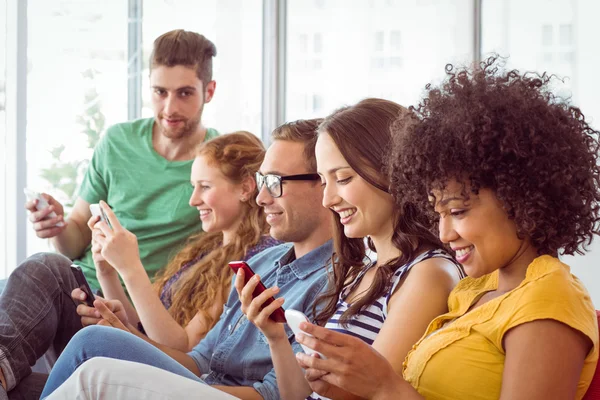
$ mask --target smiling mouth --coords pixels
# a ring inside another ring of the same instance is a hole
[[[455,256],[456,260],[460,263],[465,262],[469,257],[474,249],[474,245],[455,250]]]

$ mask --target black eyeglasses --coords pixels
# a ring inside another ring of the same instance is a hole
[[[273,174],[269,174],[263,175],[259,172],[256,172],[255,177],[257,185],[258,191],[260,191],[263,185],[266,185],[267,190],[272,197],[277,198],[282,196],[282,181],[313,181],[320,180],[320,176],[316,173],[308,174],[291,175],[287,176],[281,176]]]

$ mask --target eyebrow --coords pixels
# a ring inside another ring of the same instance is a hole
[[[454,200],[465,200],[461,197],[450,197],[440,201],[436,204],[434,205],[437,206],[442,207],[447,205],[450,202]]]
[[[333,174],[338,171],[344,169],[351,169],[351,167],[349,166],[339,166],[341,167],[336,167],[331,169],[327,171],[327,173],[332,174]]]
[[[177,91],[188,90],[192,91],[196,91],[196,88],[192,86],[184,86],[173,90]],[[169,90],[166,88],[161,86],[155,85],[151,87],[154,89]]]
[[[284,176],[287,175],[278,171],[274,171],[262,172],[260,171],[258,172],[264,176],[267,175],[275,175]]]

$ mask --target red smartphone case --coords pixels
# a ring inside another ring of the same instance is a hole
[[[244,270],[245,284],[256,274],[254,272],[246,262],[242,261],[233,261],[228,264],[236,275],[238,271],[240,269]],[[281,307],[272,312],[269,318],[276,322],[282,323],[286,322],[285,314],[284,309]],[[252,294],[253,298],[255,298],[266,290],[266,288],[260,280]],[[275,299],[273,296],[264,302],[262,308],[267,306],[272,303]]]

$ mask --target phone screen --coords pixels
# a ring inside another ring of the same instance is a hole
[[[95,298],[91,289],[80,267],[75,264],[71,265],[71,270],[78,284],[80,289],[86,293],[86,298],[85,302],[89,307],[94,307],[93,302]]]
[[[254,272],[246,262],[242,261],[234,261],[229,263],[230,268],[237,274],[237,271],[240,269],[244,270],[245,284],[256,274]],[[280,307],[273,312],[269,318],[276,322],[286,322],[285,313],[284,309]],[[267,289],[260,280],[252,294],[253,298],[255,298],[265,291]],[[273,296],[264,302],[262,308],[272,303],[275,299]]]

